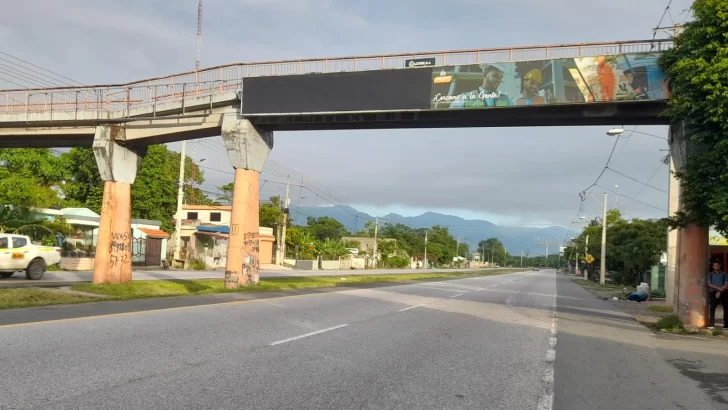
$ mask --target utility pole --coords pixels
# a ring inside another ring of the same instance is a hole
[[[520,266],[523,267],[523,250],[521,251]]]
[[[428,267],[427,253],[428,235],[428,231],[429,230],[425,229],[425,239],[424,258],[424,268],[427,269]]]
[[[374,243],[374,267],[376,268],[378,265],[377,261],[378,259],[378,216],[376,216],[375,222]]]
[[[459,247],[460,241],[460,237],[459,235],[457,239],[456,252],[456,257],[459,257]]]
[[[181,155],[178,188],[177,209],[175,233],[175,237],[174,260],[180,260],[181,240],[181,231],[182,209],[184,194],[184,182],[185,160],[186,141],[182,141],[181,150]]]
[[[601,248],[600,269],[600,284],[605,286],[606,270],[606,248],[607,226],[607,194],[605,191],[604,195],[603,206],[603,213],[602,236]]]
[[[284,204],[283,215],[283,225],[281,229],[282,235],[280,246],[279,248],[281,251],[281,258],[284,259],[286,255],[285,250],[286,252],[286,234],[289,212],[289,205],[290,201],[289,197],[290,189],[290,176],[287,176],[286,191],[286,195]]]
[[[584,256],[588,255],[589,253],[588,254],[589,235],[587,235],[585,239]],[[587,263],[587,268],[585,268],[584,277],[584,279],[588,279],[588,268],[590,264]]]

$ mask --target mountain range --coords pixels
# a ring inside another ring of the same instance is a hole
[[[547,252],[545,246],[537,245],[537,237],[546,240],[566,242],[570,237],[575,236],[576,232],[560,226],[540,227],[522,227],[500,226],[485,220],[469,220],[455,216],[432,212],[428,212],[418,216],[408,217],[396,214],[390,214],[379,217],[380,225],[386,223],[401,224],[415,228],[422,228],[437,225],[448,227],[451,234],[456,238],[460,237],[462,243],[468,243],[472,252],[481,240],[495,237],[499,239],[511,254],[530,253],[530,255],[543,255]],[[343,224],[349,231],[354,232],[363,229],[365,222],[376,219],[368,214],[347,206],[309,207],[296,208],[294,205],[291,209],[291,216],[294,224],[305,225],[308,216],[319,217],[327,216],[337,220]],[[549,254],[554,254],[557,250],[557,245],[549,247]]]

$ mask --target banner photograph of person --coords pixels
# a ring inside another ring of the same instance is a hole
[[[647,99],[654,100],[669,98],[665,73],[657,65],[658,54],[623,55],[501,63],[490,63],[437,67],[432,69],[430,108],[435,109],[461,109],[594,102],[603,102]]]

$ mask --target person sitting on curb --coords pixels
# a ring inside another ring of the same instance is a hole
[[[720,262],[714,262],[712,265],[712,270],[708,276],[708,285],[710,296],[709,327],[711,328],[715,326],[715,314],[717,306],[721,304],[723,308],[724,325],[724,329],[728,329],[728,295],[725,294],[728,289],[728,279],[725,272],[722,271]]]

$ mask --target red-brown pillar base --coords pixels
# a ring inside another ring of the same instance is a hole
[[[235,175],[230,228],[224,286],[229,290],[243,286],[259,284],[259,171],[240,169],[235,169]]]
[[[708,294],[706,282],[706,277],[709,267],[709,237],[708,228],[695,225],[689,225],[679,230],[679,236],[678,265],[676,285],[676,300],[678,308],[678,315],[685,325],[702,328],[708,325]]]
[[[95,256],[92,283],[97,284],[105,283],[110,284],[128,283],[132,281],[131,232],[131,202],[130,191],[131,185],[127,183],[111,181],[104,181],[103,201],[99,224],[99,230]]]

